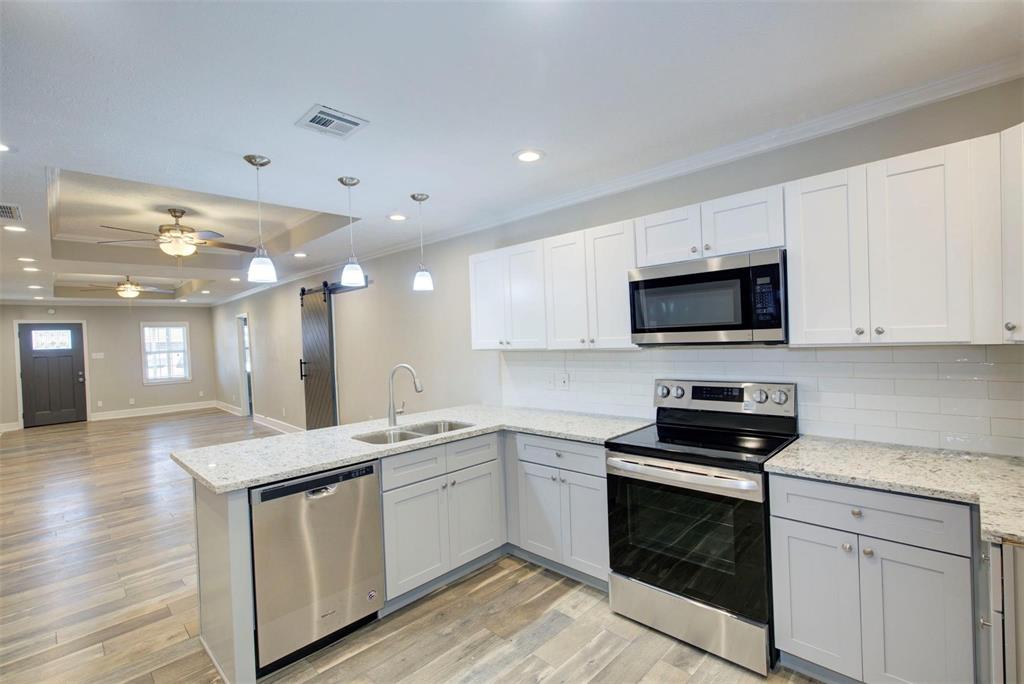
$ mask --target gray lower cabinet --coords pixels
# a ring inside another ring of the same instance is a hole
[[[922,536],[942,545],[971,546],[956,535],[931,534],[968,509],[950,503],[954,510],[935,516],[935,501],[773,476],[771,534],[774,623],[776,646],[784,652],[846,676],[867,682],[932,683],[962,683],[975,681],[972,565],[969,557],[863,534],[872,527],[903,537],[906,527],[893,525],[894,511],[908,520],[918,514],[918,524],[929,533]],[[831,514],[837,492],[848,511],[846,516]],[[796,492],[809,508],[786,507]],[[813,523],[833,519],[844,530]],[[778,516],[798,510],[803,521]]]

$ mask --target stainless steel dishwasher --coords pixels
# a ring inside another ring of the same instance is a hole
[[[332,635],[376,613],[383,605],[385,584],[379,474],[379,464],[375,462],[251,490],[251,510],[258,669],[266,671],[267,666]]]

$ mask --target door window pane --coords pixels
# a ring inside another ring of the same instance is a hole
[[[72,348],[72,343],[71,330],[67,329],[61,330],[31,330],[32,350],[59,350]]]

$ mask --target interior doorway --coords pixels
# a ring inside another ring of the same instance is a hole
[[[239,355],[240,398],[240,406],[244,414],[250,417],[254,415],[253,401],[252,356],[250,327],[247,314],[241,314],[236,318]]]
[[[17,325],[20,393],[24,428],[87,420],[86,376],[83,323],[21,323]]]

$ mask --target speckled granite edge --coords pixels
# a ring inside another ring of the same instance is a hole
[[[471,423],[472,427],[395,444],[376,445],[354,440],[354,436],[387,428],[385,420],[375,420],[306,432],[289,433],[270,437],[173,452],[170,457],[200,484],[219,494],[377,459],[427,447],[505,430],[597,444],[624,433],[649,425],[652,421],[644,419],[544,410],[469,405],[403,416],[398,425],[406,427],[434,420],[456,420]]]
[[[810,436],[804,436],[767,462],[766,469],[771,474],[787,475],[978,505],[980,511],[982,540],[1024,544],[1024,458],[973,453]]]

